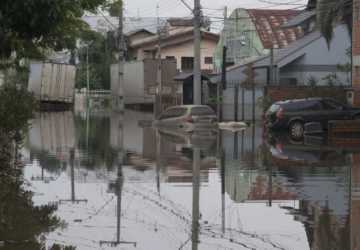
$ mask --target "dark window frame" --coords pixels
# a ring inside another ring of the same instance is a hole
[[[194,57],[181,57],[181,70],[184,71],[189,71],[194,69]]]
[[[207,65],[212,65],[213,63],[213,57],[205,57],[204,59],[204,63]]]

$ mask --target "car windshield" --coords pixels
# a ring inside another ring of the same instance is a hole
[[[215,114],[213,110],[211,108],[205,107],[193,107],[191,111],[191,115],[200,116],[213,115]]]

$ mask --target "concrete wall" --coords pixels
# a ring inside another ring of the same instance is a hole
[[[40,101],[62,102],[65,103],[74,103],[74,97],[75,83],[76,71],[75,66],[66,64],[58,64],[38,62],[31,62],[30,67],[30,73],[28,86],[28,90],[34,93],[35,97]]]
[[[156,88],[158,85],[158,60],[154,59],[147,59],[140,61],[134,61],[126,62],[124,66],[124,83],[123,94],[119,87],[118,76],[118,65],[116,64],[111,65],[111,89],[112,95],[124,95],[125,104],[141,104],[154,103],[155,99]],[[173,79],[177,75],[176,64],[171,60],[162,60],[162,80],[164,92],[170,87],[170,92],[175,88],[175,83]]]

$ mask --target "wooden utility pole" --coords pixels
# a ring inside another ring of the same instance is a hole
[[[159,103],[154,105],[158,108],[157,113],[159,114],[163,111],[162,96],[163,92],[162,79],[162,69],[161,50],[161,29],[160,24],[159,9],[159,5],[157,5],[157,25],[158,45],[158,63],[157,78],[157,82],[158,92],[157,90],[158,97],[158,101]]]
[[[273,46],[270,50],[270,59],[269,76],[269,85],[273,85],[275,84],[274,79],[275,72],[274,71],[274,51]]]
[[[217,94],[218,96],[217,104],[218,119],[220,123],[223,119],[223,94],[223,90],[225,90],[227,86],[226,85],[226,68],[227,48],[227,41],[226,36],[227,36],[226,32],[227,8],[226,6],[224,9],[224,35],[225,37],[223,42],[222,55],[222,68],[221,81],[218,85],[218,89]]]
[[[119,73],[118,81],[118,85],[117,102],[116,100],[118,110],[122,112],[123,112],[125,107],[124,102],[124,73],[125,53],[125,46],[123,30],[123,1],[119,1],[120,7],[119,18],[118,39],[118,51],[119,55],[118,62],[118,75]]]
[[[194,100],[194,104],[199,105],[201,104],[201,91],[202,93],[201,84],[201,46],[201,11],[200,0],[194,0],[194,73],[193,82]]]

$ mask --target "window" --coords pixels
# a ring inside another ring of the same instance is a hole
[[[191,115],[198,116],[215,115],[214,111],[211,109],[207,107],[193,107],[191,111]]]
[[[213,64],[213,57],[205,57],[205,64]]]
[[[181,57],[181,70],[184,71],[192,71],[194,68],[194,58],[192,57]]]
[[[186,108],[173,108],[171,109],[170,109],[166,111],[165,112],[165,113],[161,115],[160,120],[172,118],[178,117],[182,116],[186,114],[187,110]]]
[[[166,56],[166,59],[169,60],[176,60],[175,56]]]
[[[325,100],[322,102],[324,109],[329,110],[343,110],[344,108],[345,107],[341,104],[331,100]]]

